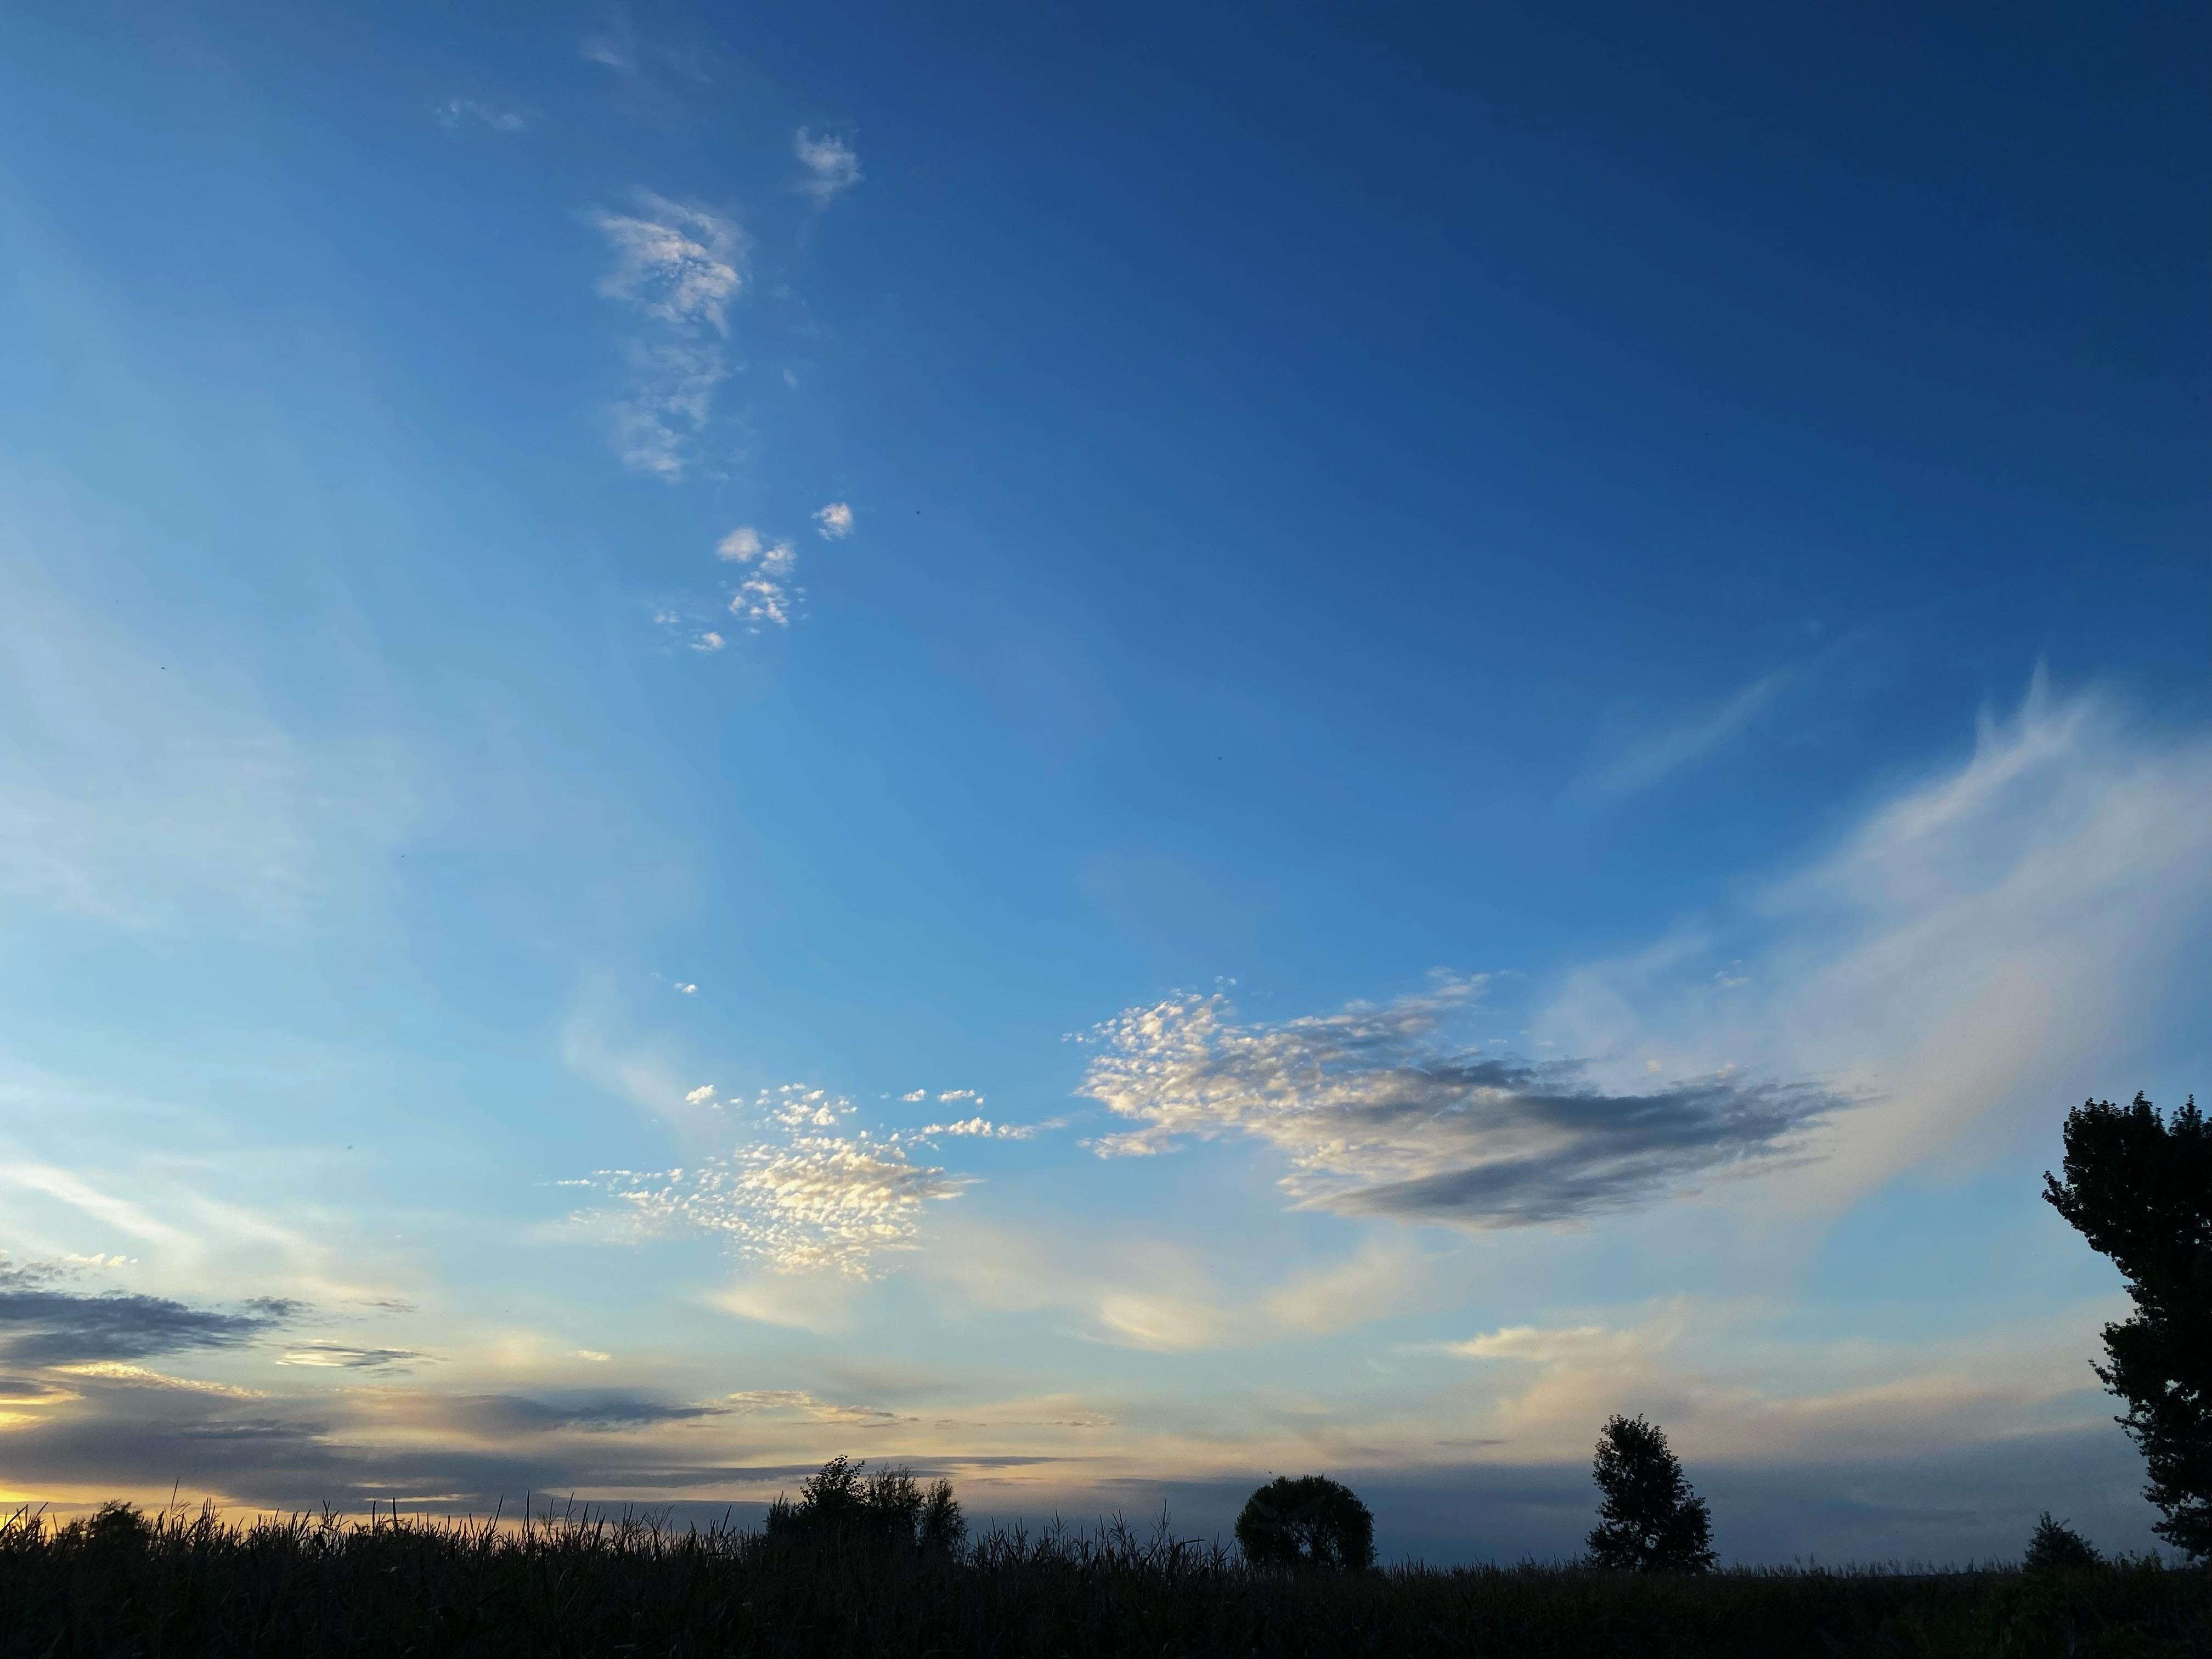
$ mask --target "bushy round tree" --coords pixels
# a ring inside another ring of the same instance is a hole
[[[1595,1456],[1594,1475],[1602,1494],[1599,1522],[1587,1540],[1592,1565],[1642,1571],[1703,1572],[1714,1565],[1708,1507],[1692,1491],[1662,1429],[1639,1415],[1632,1419],[1617,1414],[1606,1423]]]
[[[1346,1486],[1321,1475],[1279,1477],[1256,1490],[1248,1499],[1235,1524],[1235,1535],[1248,1560],[1256,1565],[1299,1566],[1357,1571],[1373,1565],[1373,1516],[1365,1504]]]

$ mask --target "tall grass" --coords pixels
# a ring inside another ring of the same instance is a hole
[[[730,1526],[677,1529],[648,1516],[568,1512],[523,1523],[307,1516],[233,1525],[206,1511],[147,1516],[116,1509],[60,1527],[27,1511],[0,1525],[0,1653],[48,1656],[458,1655],[599,1656],[2212,1656],[2212,1577],[2142,1561],[2069,1573],[1730,1571],[1698,1577],[1637,1577],[1557,1567],[1428,1569],[1413,1565],[1352,1574],[1253,1570],[1221,1548],[1111,1524],[1096,1533],[992,1531],[956,1554],[812,1540],[795,1544]]]

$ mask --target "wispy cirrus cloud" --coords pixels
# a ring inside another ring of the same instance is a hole
[[[2140,1062],[2150,1014],[2206,940],[2212,907],[2212,740],[2202,732],[2160,731],[2100,690],[2057,696],[2039,672],[2014,710],[1979,720],[1971,754],[1909,781],[1869,805],[1826,849],[1761,883],[1744,905],[1700,923],[1703,934],[1569,975],[1539,1021],[1579,1051],[1725,1054],[1777,1073],[1833,1077],[1875,1098],[1836,1124],[1831,1156],[1787,1177],[1776,1199],[1794,1207],[1843,1200],[1954,1142],[1978,1121],[1992,1127],[2052,1110],[2053,1095],[2113,1088],[2107,1066]]]
[[[1808,1133],[1850,1100],[1823,1087],[1711,1075],[1636,1093],[1601,1091],[1575,1060],[1534,1063],[1487,1055],[1446,1040],[1444,1021],[1474,999],[1480,980],[1448,978],[1429,993],[1275,1024],[1240,1024],[1224,995],[1188,995],[1127,1011],[1097,1029],[1100,1047],[1079,1091],[1140,1127],[1092,1143],[1101,1156],[1155,1154],[1185,1139],[1256,1139],[1288,1160],[1279,1183],[1303,1206],[1485,1228],[1564,1222],[1646,1204],[1705,1176],[1754,1170],[1802,1153]]]
[[[815,135],[804,126],[793,134],[793,153],[804,169],[797,187],[823,205],[863,179],[859,157],[844,137],[835,134]]]
[[[1739,689],[1722,702],[1670,724],[1613,734],[1577,786],[1579,793],[1595,799],[1613,799],[1646,790],[1720,752],[1774,708],[1801,676],[1801,672],[1785,669],[1760,677]]]
[[[438,106],[434,112],[439,124],[449,132],[479,125],[495,131],[510,133],[524,131],[529,123],[523,115],[514,109],[476,99],[455,97]]]
[[[709,422],[715,390],[728,376],[728,307],[742,289],[746,238],[734,219],[705,208],[641,191],[635,213],[598,212],[589,217],[615,254],[615,263],[597,284],[600,295],[621,303],[659,330],[657,336],[627,342],[629,391],[615,406],[616,448],[629,468],[674,482],[696,465],[698,438]]]

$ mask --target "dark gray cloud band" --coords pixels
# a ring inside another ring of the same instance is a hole
[[[0,1360],[16,1364],[43,1366],[106,1361],[131,1361],[183,1351],[237,1347],[265,1336],[305,1311],[302,1304],[283,1298],[257,1298],[228,1309],[196,1307],[166,1297],[120,1292],[87,1294],[55,1286],[34,1269],[0,1265]]]

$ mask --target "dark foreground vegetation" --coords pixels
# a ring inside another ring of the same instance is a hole
[[[956,1548],[920,1547],[854,1530],[796,1539],[736,1529],[674,1530],[645,1520],[568,1516],[521,1528],[409,1520],[343,1522],[327,1516],[236,1528],[201,1514],[146,1517],[119,1508],[63,1528],[21,1516],[0,1530],[0,1650],[12,1656],[356,1655],[702,1656],[708,1655],[1087,1656],[1620,1655],[1626,1656],[2119,1656],[2212,1655],[2212,1575],[2139,1563],[1942,1574],[1746,1571],[1678,1575],[1553,1567],[1349,1571],[1254,1567],[1220,1549],[1110,1528],[1096,1536],[992,1533]]]

